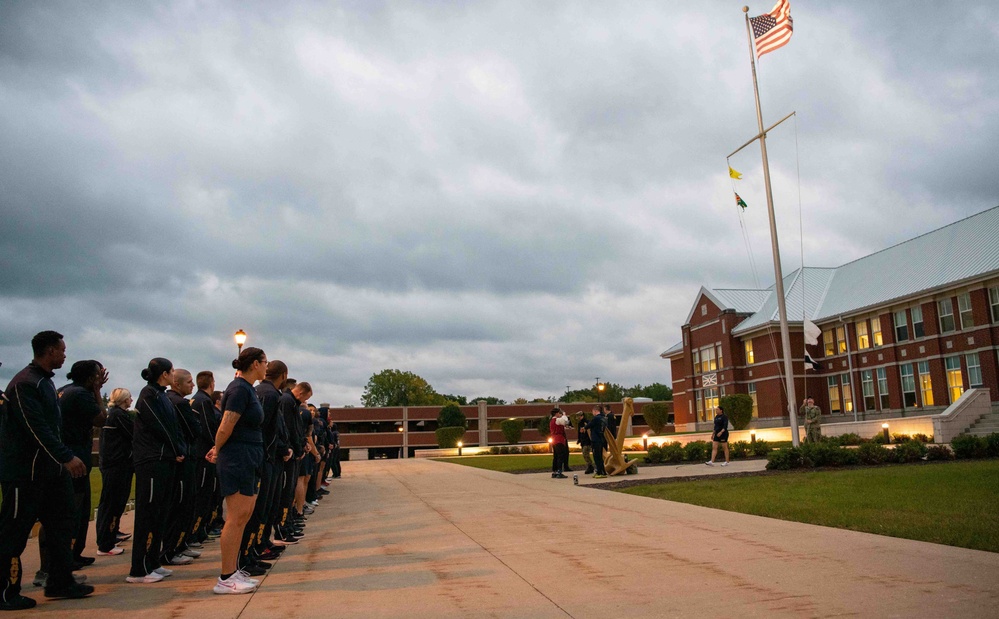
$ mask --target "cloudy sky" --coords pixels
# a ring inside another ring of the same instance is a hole
[[[65,333],[70,361],[96,357],[110,368],[113,386],[142,387],[138,372],[153,355],[228,376],[235,329],[316,386],[316,400],[357,405],[369,376],[389,367],[416,372],[442,393],[505,398],[546,397],[592,384],[595,377],[626,385],[670,382],[669,366],[657,356],[675,342],[699,287],[753,287],[774,282],[759,147],[746,148],[731,163],[746,176],[736,187],[750,207],[740,219],[725,157],[757,132],[742,2],[551,1],[57,3],[14,0],[0,3],[0,377],[4,385],[30,358],[29,339],[41,329]],[[796,31],[789,45],[763,57],[758,70],[765,124],[796,111],[768,140],[784,267],[835,266],[999,204],[999,18],[988,2],[790,2]],[[771,10],[769,1],[749,7],[751,16]]]

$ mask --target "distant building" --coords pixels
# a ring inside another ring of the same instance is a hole
[[[994,407],[999,397],[999,209],[996,207],[836,268],[804,267],[785,276],[784,284],[798,406],[806,394],[813,396],[825,414],[845,419],[922,414],[941,411],[970,387],[989,387]],[[723,395],[742,393],[753,396],[756,427],[788,424],[787,404],[780,353],[782,347],[774,286],[764,290],[701,288],[682,328],[682,340],[660,355],[671,363],[676,431],[710,428],[713,409]],[[819,345],[807,347],[809,355],[822,366],[818,371],[805,370],[803,324],[805,316],[823,330]]]

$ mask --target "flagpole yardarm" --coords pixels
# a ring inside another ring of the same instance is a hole
[[[775,276],[775,286],[781,331],[783,360],[792,444],[796,447],[800,445],[797,417],[793,367],[786,310],[786,305],[772,192],[766,144],[766,133],[763,123],[754,52],[754,41],[748,14],[748,6],[743,6],[750,55],[763,168],[770,229]]]

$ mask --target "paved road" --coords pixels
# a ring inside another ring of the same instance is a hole
[[[255,595],[217,597],[209,591],[217,571],[217,544],[195,565],[177,568],[175,576],[154,585],[126,585],[127,555],[102,559],[86,571],[99,594],[86,601],[42,601],[31,617],[108,618],[108,611],[128,611],[128,617],[272,618],[277,617],[449,618],[680,617],[914,617],[995,617],[999,611],[999,555],[761,518],[582,487],[544,475],[512,475],[423,460],[346,463],[345,475],[309,522],[308,537],[279,560]],[[33,543],[26,554],[29,575],[36,568]]]

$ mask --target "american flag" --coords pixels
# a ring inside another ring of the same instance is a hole
[[[791,37],[793,29],[793,22],[789,12],[789,0],[779,0],[770,13],[750,18],[751,25],[755,42],[756,52],[758,58],[787,44]]]

